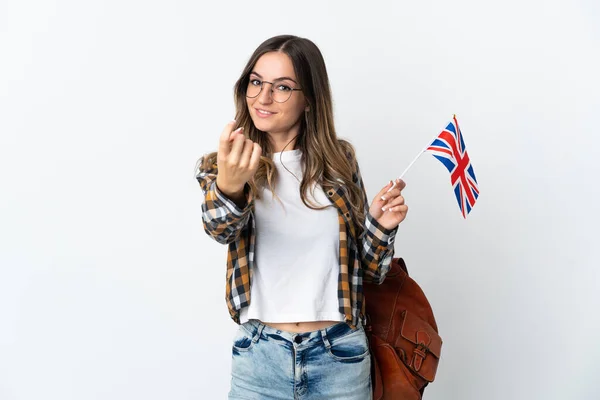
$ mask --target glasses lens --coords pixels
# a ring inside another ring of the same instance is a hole
[[[248,97],[257,97],[261,90],[261,85],[259,81],[253,80],[251,79],[248,84],[246,95]]]
[[[291,88],[285,85],[280,84],[280,85],[275,86],[273,89],[273,100],[276,102],[282,103],[288,100],[290,97],[293,91]]]

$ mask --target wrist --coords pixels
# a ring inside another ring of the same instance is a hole
[[[244,190],[244,186],[241,188],[231,188],[226,185],[221,185],[217,180],[216,184],[217,188],[223,195],[231,200],[235,203],[242,208],[246,201],[246,196]]]

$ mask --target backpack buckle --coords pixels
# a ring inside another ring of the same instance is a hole
[[[429,349],[427,345],[424,340],[427,339],[428,343],[431,341],[428,334],[424,332],[418,332],[417,335],[418,343],[416,347],[413,352],[413,356],[412,365],[415,371],[419,371],[421,369],[423,362],[427,356]]]

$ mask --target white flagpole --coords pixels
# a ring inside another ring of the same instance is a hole
[[[439,133],[435,136],[434,140],[429,141],[427,145],[424,148],[415,158],[402,173],[398,179],[402,179],[402,178],[406,173],[418,159],[427,149],[435,140],[439,135]],[[394,179],[392,187],[386,191],[388,192],[392,190],[396,185],[396,181]],[[452,117],[455,118],[455,115]]]
[[[430,145],[433,141],[430,141],[424,148],[414,159],[402,173],[399,177],[398,179],[402,179],[402,178],[406,173],[418,159],[426,150]],[[394,179],[393,184],[387,191],[388,192],[392,190],[396,185],[396,181]]]

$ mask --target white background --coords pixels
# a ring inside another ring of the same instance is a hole
[[[598,271],[598,135],[600,48],[600,4],[596,1],[445,1],[342,3],[261,1],[208,4],[191,1],[32,1],[0,0],[0,400],[36,400],[225,399],[229,387],[232,334],[238,327],[229,317],[224,300],[226,247],[211,240],[201,228],[201,191],[193,176],[195,162],[202,154],[216,150],[221,129],[233,116],[233,85],[249,56],[264,39],[287,32],[312,39],[323,52],[332,84],[337,132],[356,146],[369,198],[404,169],[456,112],[482,193],[468,220],[461,219],[445,167],[429,155],[422,156],[405,177],[409,217],[401,224],[395,248],[432,304],[444,343],[436,381],[425,390],[427,400],[599,399],[600,277]]]

